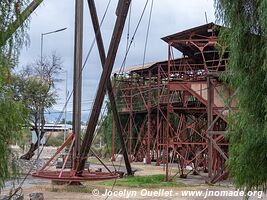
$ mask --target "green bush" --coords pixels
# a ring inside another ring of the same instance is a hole
[[[62,145],[64,141],[63,135],[60,135],[56,136],[52,136],[47,139],[47,141],[46,146],[50,146],[57,147]]]

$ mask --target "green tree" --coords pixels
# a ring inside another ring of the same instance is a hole
[[[11,88],[9,81],[5,78],[5,74],[1,69],[0,84],[0,164],[0,188],[2,188],[5,180],[11,178],[14,174],[15,170],[15,166],[12,165],[11,157],[12,153],[9,148],[9,145],[15,143],[15,140],[19,140],[22,133],[22,127],[26,124],[27,112],[23,104],[14,100],[14,95]]]
[[[21,0],[19,6],[17,0],[10,0],[8,1],[0,1],[0,34],[1,32],[0,41],[0,109],[0,176],[0,188],[2,188],[4,181],[12,176],[14,172],[14,168],[10,168],[12,161],[11,163],[10,157],[11,153],[9,147],[10,144],[19,137],[23,126],[24,126],[27,113],[23,105],[14,98],[14,94],[12,88],[12,76],[11,69],[16,65],[19,51],[25,41],[26,31],[29,23],[21,21],[19,28],[14,32],[14,26],[12,29],[12,23],[16,20],[21,20],[20,12],[18,8],[24,8],[28,0]],[[4,36],[5,36],[5,41],[2,41]]]
[[[231,116],[229,126],[230,148],[228,165],[231,174],[234,178],[235,184],[239,187],[244,188],[248,190],[252,189],[263,190],[267,189],[267,94],[267,0],[216,0],[217,12],[217,17],[227,29],[221,32],[221,40],[225,42],[228,46],[230,51],[230,58],[225,78],[228,83],[234,88],[238,89],[237,99],[239,100],[238,106],[239,110]]]
[[[106,101],[107,111],[104,115],[102,119],[99,124],[98,128],[97,129],[97,135],[94,141],[94,143],[95,145],[100,143],[100,138],[104,139],[102,141],[106,148],[107,152],[103,153],[105,154],[109,154],[111,153],[112,143],[112,125],[113,121],[112,112],[111,108],[110,103],[109,101]]]
[[[28,109],[30,113],[29,120],[31,124],[31,128],[35,131],[37,138],[41,140],[45,133],[44,127],[46,122],[45,116],[45,112],[55,104],[57,95],[54,85],[56,81],[60,81],[57,78],[58,73],[61,71],[61,58],[54,54],[52,56],[46,59],[38,60],[28,66],[20,72],[16,78],[16,83],[14,87],[16,94],[17,99],[23,102]],[[38,140],[36,143],[32,143],[31,147],[27,153],[20,158],[28,160],[33,157],[35,151],[38,147]]]

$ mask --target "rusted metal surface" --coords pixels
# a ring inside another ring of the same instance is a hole
[[[94,134],[97,123],[99,117],[105,94],[106,90],[106,86],[110,78],[110,77],[119,45],[123,30],[128,12],[130,6],[131,0],[125,0],[123,1],[119,1],[118,6],[120,9],[115,25],[109,49],[101,77],[99,85],[91,114],[88,124],[87,128],[81,148],[81,157],[78,166],[77,170],[77,174],[81,173],[84,167],[85,163],[87,159],[87,156],[91,147]],[[121,142],[124,138],[120,135],[119,135]],[[123,152],[123,154],[127,154],[127,152]],[[128,171],[131,173],[131,170]]]
[[[123,132],[122,127],[117,109],[111,81],[110,78],[108,78],[106,87],[110,101],[113,114],[114,126],[113,125],[114,129],[116,124],[118,133],[120,137],[121,146],[123,150],[124,160],[126,167],[128,175],[131,175],[132,173],[131,165],[130,164],[124,138],[123,137]],[[102,37],[98,20],[95,4],[94,0],[88,0],[88,4],[92,20],[96,38],[97,43],[100,57],[102,66],[103,70],[104,69],[106,60],[106,55],[105,51]],[[113,142],[115,139],[115,130],[113,130]],[[114,153],[114,148],[113,151]],[[114,161],[114,156],[113,159]]]
[[[75,163],[77,163],[80,157],[80,149],[81,119],[81,109],[82,87],[82,64],[83,58],[82,60],[83,54],[83,1],[79,0],[75,0],[75,22],[74,43],[74,64],[73,71],[74,69],[73,75],[74,73],[73,82],[73,123],[72,128],[76,136],[74,152],[75,152],[75,158],[74,156]]]
[[[74,160],[75,156],[73,151],[71,151],[73,148],[76,138],[75,132],[74,134],[73,132],[59,148],[56,152],[41,169],[37,172],[32,174],[33,177],[46,179],[58,181],[71,182],[93,181],[102,180],[114,179],[120,177],[118,176],[120,175],[115,172],[113,172],[101,161],[102,166],[108,171],[106,172],[100,172],[94,171],[91,169],[86,169],[81,172],[79,176],[76,176],[76,168]],[[51,169],[53,162],[55,162],[59,155],[64,149],[69,144],[70,144],[69,149],[66,156],[64,157],[63,161],[63,165],[61,169],[59,170],[55,170]],[[68,169],[65,168],[67,161],[71,161],[71,167],[72,168]],[[99,160],[101,159],[95,155]]]
[[[42,172],[33,173],[32,176],[36,178],[48,179],[50,180],[68,182],[75,182],[94,181],[99,181],[104,180],[115,179],[119,177],[119,175],[115,173],[101,172],[92,172],[84,171],[82,174],[82,176],[75,176],[75,174],[74,173],[69,171],[65,171],[62,173],[59,171],[40,171]]]
[[[134,161],[143,161],[144,157],[149,164],[149,157],[159,165],[164,165],[167,179],[175,175],[173,173],[169,163],[177,163],[180,177],[186,177],[188,173],[197,174],[208,178],[203,178],[210,182],[216,182],[227,176],[227,172],[225,168],[225,163],[227,159],[228,149],[228,142],[224,135],[227,125],[227,116],[229,112],[235,110],[236,103],[235,99],[228,104],[228,100],[235,94],[218,79],[218,75],[226,69],[229,52],[226,51],[226,48],[218,43],[217,38],[220,26],[215,25],[211,23],[163,38],[168,44],[168,60],[152,64],[144,68],[136,68],[125,73],[116,75],[116,89],[118,95],[116,99],[121,116],[129,119],[124,125],[128,131],[128,151]],[[183,53],[184,57],[178,59],[174,58],[174,50],[179,50]],[[223,51],[223,54],[219,54],[218,49]],[[204,175],[207,171],[209,175]]]
[[[74,90],[73,123],[73,132],[62,145],[51,159],[44,165],[40,171],[32,174],[33,177],[41,178],[59,181],[70,182],[74,182],[104,180],[118,178],[118,174],[116,172],[112,172],[100,159],[96,154],[92,151],[95,156],[101,163],[108,172],[96,172],[89,169],[84,169],[88,154],[91,149],[92,142],[94,135],[94,133],[104,98],[106,86],[108,91],[112,107],[115,124],[117,125],[127,171],[128,175],[132,175],[133,174],[129,160],[125,143],[122,133],[122,129],[116,105],[110,78],[111,73],[115,60],[116,55],[119,45],[131,0],[119,1],[119,11],[114,30],[108,54],[106,58],[102,39],[95,6],[93,0],[88,0],[90,10],[99,49],[103,69],[97,94],[91,114],[87,129],[81,148],[80,147],[80,128],[81,106],[82,60],[82,44],[83,36],[82,32],[83,28],[83,3],[78,0],[76,1],[75,32],[75,41],[74,64]],[[52,161],[55,161],[59,154],[69,143],[70,145],[67,155],[63,160],[63,164],[61,170],[57,171],[49,170],[51,166]],[[65,168],[67,161],[71,161],[71,170],[66,170]]]

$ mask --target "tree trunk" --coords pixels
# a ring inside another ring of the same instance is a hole
[[[35,151],[38,147],[38,141],[34,144],[35,143],[31,143],[31,146],[27,153],[21,156],[20,159],[29,160],[36,154],[34,153]]]
[[[38,148],[38,140],[39,136],[38,138],[39,131],[34,130],[36,131],[37,139],[36,143],[31,143],[31,146],[27,153],[21,156],[20,159],[29,160],[35,155],[35,152]],[[41,141],[45,133],[44,131],[41,131],[40,140]]]

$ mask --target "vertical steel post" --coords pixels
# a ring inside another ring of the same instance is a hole
[[[150,146],[151,132],[151,70],[149,70],[149,77],[148,94],[148,104],[147,102],[148,110],[147,108],[148,112],[148,122],[147,127],[148,125],[147,141],[147,145],[146,162],[147,164],[151,164]]]
[[[74,43],[75,41],[74,48],[74,68],[73,89],[73,123],[72,128],[75,134],[75,159],[75,163],[79,160],[80,152],[80,142],[81,120],[81,95],[82,89],[81,91],[82,85],[82,65],[83,43],[83,0],[76,0],[75,5],[75,34]]]
[[[168,47],[168,87],[167,102],[168,100],[167,107],[167,114],[166,131],[166,181],[168,181],[169,180],[168,175],[169,177],[169,173],[168,162],[169,162],[168,157],[169,151],[168,153],[169,145],[169,134],[170,126],[169,128],[170,114],[170,103],[171,105],[170,98],[170,77],[171,61],[171,44],[169,44]]]
[[[209,75],[207,78],[207,111],[207,127],[210,127],[212,120],[212,89],[211,78]],[[209,130],[206,134],[207,134],[208,140],[208,172],[209,180],[211,180],[213,175],[212,172],[212,164],[213,166],[212,157],[212,148],[211,135]]]
[[[160,126],[159,128],[160,122],[160,87],[161,81],[160,70],[160,66],[158,63],[157,68],[158,70],[157,71],[158,75],[157,73],[157,123],[156,121],[157,125],[157,131],[156,129],[157,133],[155,134],[157,134],[156,143],[156,165],[158,166],[160,165],[159,158],[159,140]]]
[[[132,90],[132,86],[130,89],[130,109],[129,118],[130,116],[129,121],[129,137],[130,135],[129,142],[129,159],[131,163],[132,161],[132,141],[133,137],[132,133],[133,119],[133,100],[132,95],[133,91]],[[132,75],[131,77],[131,83],[132,81]]]
[[[40,57],[41,61],[41,68],[43,65],[43,38],[44,34],[42,32],[41,35],[41,50],[40,54],[41,58]]]
[[[113,118],[115,118],[113,115],[112,122],[112,156],[111,160],[114,161],[115,161],[115,144],[116,132],[116,128],[115,119]],[[117,88],[116,81],[116,75],[114,75],[114,83],[113,87],[114,99],[116,95],[116,86]]]
[[[64,137],[63,141],[65,142],[67,133],[67,123],[66,125],[67,119],[67,106],[66,104],[64,111],[64,119],[65,117],[64,126]],[[69,71],[65,70],[65,74],[66,72],[65,77],[65,102],[67,102],[68,98],[68,72]]]

